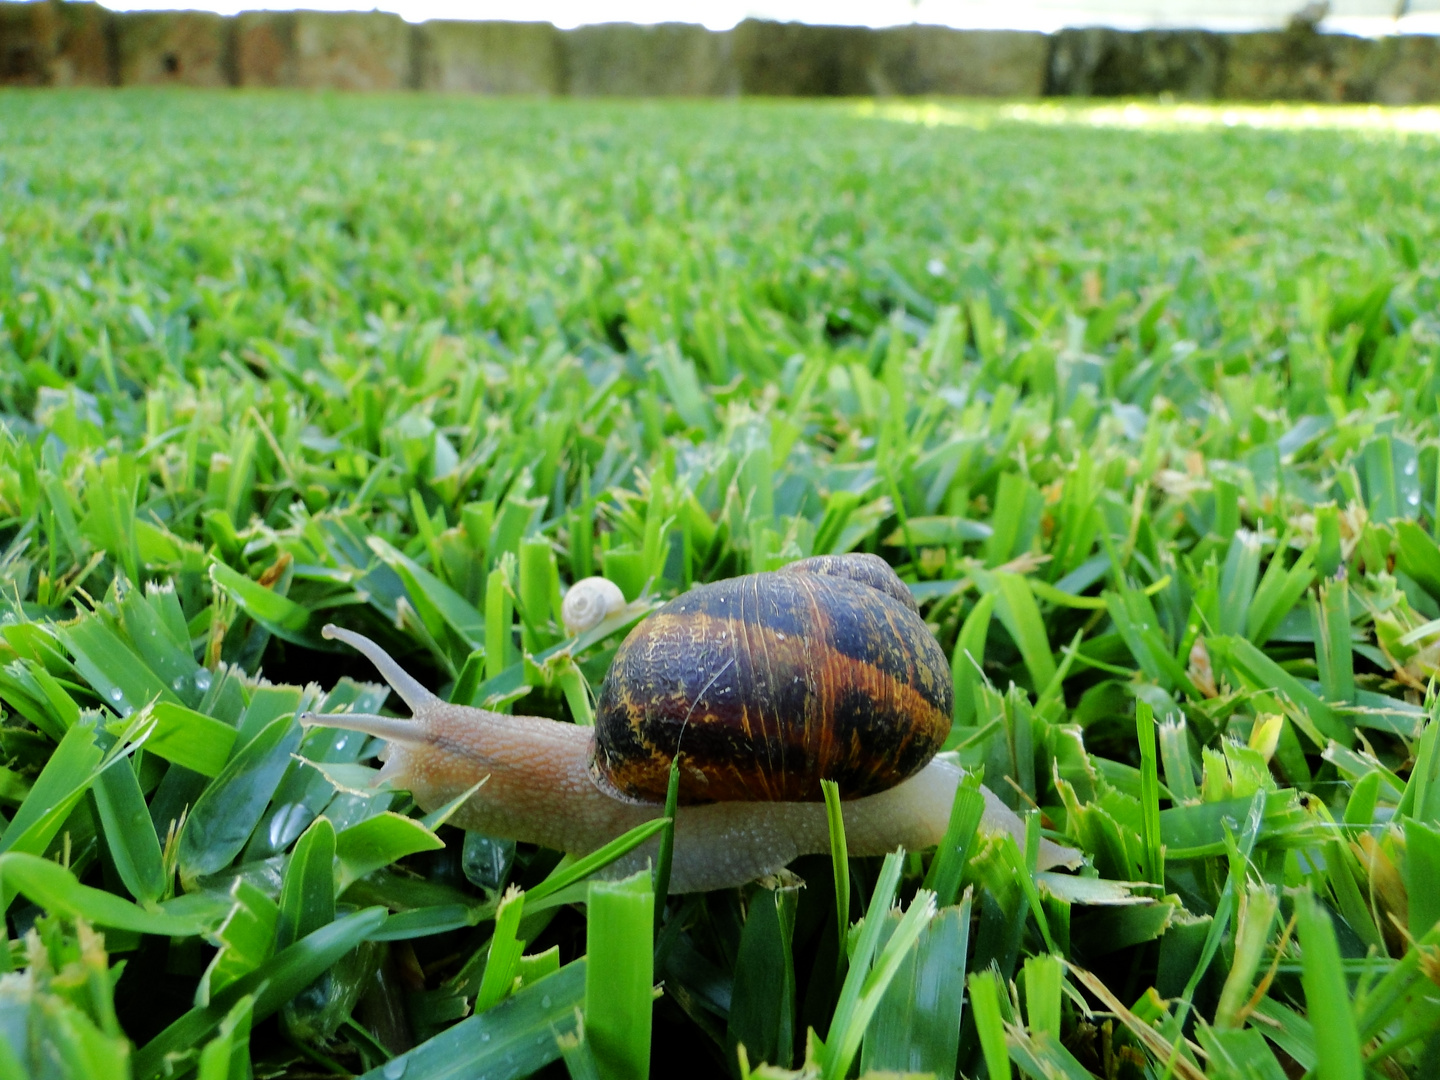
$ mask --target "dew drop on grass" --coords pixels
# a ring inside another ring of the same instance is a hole
[[[551,1007],[552,1001],[551,997],[548,995],[543,995],[541,1001],[542,1008],[547,1008]]]
[[[482,1032],[481,1037],[481,1042],[489,1042],[491,1038],[490,1032]]]
[[[406,1068],[406,1061],[402,1058],[395,1058],[386,1063],[383,1069],[383,1075],[386,1080],[399,1080],[404,1075]]]
[[[184,676],[177,676],[171,683],[173,689],[177,692],[182,692],[185,688],[186,684],[186,680]]]
[[[212,678],[210,670],[202,668],[197,670],[194,676],[194,682],[197,689],[203,692],[208,690],[211,686]]]
[[[109,696],[113,701],[118,702],[122,701],[123,697],[123,693],[119,687],[112,687],[109,692]]]

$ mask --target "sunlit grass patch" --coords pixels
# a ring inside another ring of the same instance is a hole
[[[1018,103],[866,101],[852,105],[854,115],[928,126],[986,127],[996,122],[1118,130],[1179,132],[1224,129],[1355,132],[1379,135],[1440,135],[1440,108],[1429,106],[1332,105],[1277,103],[1127,101],[1110,103],[1050,101]]]

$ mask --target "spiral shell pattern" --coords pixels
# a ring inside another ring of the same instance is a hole
[[[752,575],[699,587],[667,604],[638,626],[619,648],[598,700],[593,768],[598,782],[629,798],[663,801],[672,755],[682,750],[681,801],[808,801],[823,798],[820,779],[836,780],[845,799],[888,789],[921,769],[940,747],[951,726],[953,694],[949,663],[921,617],[890,590],[855,579],[854,564],[843,564],[839,575],[828,567],[796,565],[781,571]],[[909,592],[882,561],[874,560],[896,588]],[[875,566],[861,567],[860,576],[879,573]]]
[[[603,577],[588,577],[574,583],[566,593],[562,603],[562,620],[568,635],[575,636],[597,625],[611,614],[625,607],[626,602],[622,592],[616,584]]]

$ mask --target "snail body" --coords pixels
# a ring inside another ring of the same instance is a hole
[[[366,714],[305,715],[302,721],[366,732],[388,740],[382,774],[430,811],[486,780],[450,820],[463,828],[583,855],[661,813],[672,755],[681,752],[683,802],[676,815],[671,890],[678,893],[735,886],[776,871],[800,855],[829,851],[829,829],[818,780],[833,779],[841,785],[848,849],[857,856],[929,848],[942,840],[963,770],[951,755],[935,755],[951,723],[949,667],[905,588],[882,561],[870,555],[808,560],[780,570],[698,588],[659,609],[623,642],[600,694],[595,728],[450,704],[431,694],[370,639],[329,625],[322,635],[344,641],[368,657],[413,712],[409,721]],[[1010,832],[1023,842],[1024,822],[985,788],[985,828]],[[1079,852],[1042,840],[1038,868],[1078,864]],[[653,854],[653,843],[636,851],[619,869],[633,868]]]

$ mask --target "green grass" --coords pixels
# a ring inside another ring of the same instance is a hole
[[[657,1075],[840,1076],[863,1068],[1032,1077],[1425,1077],[1439,1069],[1440,880],[1440,548],[1435,541],[1440,468],[1440,144],[1425,113],[1066,106],[505,103],[455,99],[115,92],[0,95],[0,894],[9,917],[0,991],[0,1075],[408,1077]],[[564,586],[602,572],[633,598],[849,549],[880,552],[911,585],[952,664],[958,697],[952,748],[1016,809],[1034,809],[1024,844],[974,835],[980,795],[964,786],[942,849],[877,859],[802,858],[791,879],[701,896],[670,896],[647,875],[603,885],[585,877],[664,828],[656,822],[581,863],[422,817],[404,794],[375,793],[372,740],[296,724],[304,709],[376,711],[386,697],[367,665],[319,635],[329,621],[372,635],[447,699],[585,721],[618,639],[613,625],[569,643],[557,617]],[[1097,897],[1139,881],[1131,906],[1072,903],[1030,870],[1041,829],[1085,850]]]

